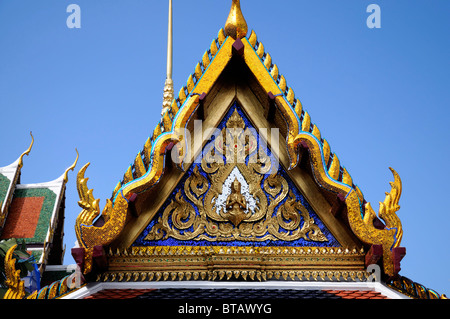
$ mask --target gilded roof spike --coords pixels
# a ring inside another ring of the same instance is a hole
[[[64,183],[67,183],[68,181],[68,174],[69,170],[72,170],[72,172],[77,164],[79,156],[79,154],[76,148],[75,150],[77,154],[76,158],[73,164],[69,167],[68,167],[64,173],[64,179],[63,177]]]
[[[20,169],[23,165],[23,158],[25,155],[29,155],[30,152],[34,143],[34,138],[31,131],[30,130],[30,135],[32,140],[30,145],[26,151],[22,153],[20,157],[19,156],[19,161],[18,166]]]
[[[218,33],[217,39],[219,44],[219,46],[221,46],[225,40],[226,38],[226,36],[224,32],[223,28],[221,28]]]
[[[232,0],[232,3],[228,18],[227,19],[224,30],[226,36],[231,36],[233,39],[242,38],[246,36],[248,29],[248,27],[240,7],[240,0]]]
[[[257,41],[257,37],[255,32],[253,31],[255,30],[252,30],[250,35],[248,39],[250,44],[251,44],[252,47],[255,47]]]
[[[137,177],[139,177],[143,176],[146,172],[145,166],[143,161],[142,159],[141,152],[139,152],[136,157],[134,163],[135,170]]]

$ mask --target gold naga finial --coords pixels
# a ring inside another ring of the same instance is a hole
[[[173,56],[173,38],[172,33],[173,35],[172,28],[172,0],[169,0],[169,6],[168,29],[167,52],[167,65],[166,78],[164,87],[163,100],[163,106],[161,116],[169,109],[174,98],[174,93],[172,76]]]
[[[389,183],[391,187],[391,191],[385,193],[386,196],[384,202],[380,202],[379,212],[378,215],[385,223],[388,229],[395,229],[397,230],[393,247],[399,247],[403,234],[402,224],[399,218],[396,213],[400,208],[399,202],[402,191],[402,182],[399,175],[393,168],[389,167],[394,177],[394,182]],[[364,218],[364,222],[367,224],[373,224],[373,219],[377,216],[369,202],[365,203],[366,212],[367,212]]]
[[[19,156],[19,160],[18,164],[19,168],[23,167],[23,158],[24,156],[29,154],[31,150],[34,143],[34,138],[31,131],[30,132],[31,138],[32,140],[30,145],[26,151],[22,153],[20,157]]]
[[[76,148],[75,150],[77,154],[76,158],[73,164],[69,167],[68,167],[64,173],[64,183],[67,183],[68,181],[68,174],[69,170],[72,170],[73,171],[78,161],[79,155],[79,154]]]
[[[233,39],[242,38],[246,36],[248,28],[246,21],[242,13],[240,6],[240,0],[232,0],[232,3],[229,15],[226,21],[224,31],[226,36],[231,36]]]

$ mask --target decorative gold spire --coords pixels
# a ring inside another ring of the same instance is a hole
[[[23,152],[19,158],[19,162],[18,163],[19,169],[22,168],[23,164],[23,158],[26,154],[28,156],[31,150],[34,143],[34,138],[31,131],[30,130],[30,134],[32,141],[31,139],[31,143],[28,149],[24,152]]]
[[[76,148],[75,150],[77,154],[76,158],[73,164],[69,167],[68,167],[64,173],[64,179],[63,177],[64,183],[66,183],[68,182],[68,174],[69,170],[72,170],[73,171],[78,161],[79,155],[78,151],[77,150]]]
[[[174,93],[172,75],[172,67],[173,51],[172,28],[172,0],[169,0],[169,5],[168,28],[167,52],[167,65],[166,78],[164,87],[163,102],[163,108],[161,114],[161,116],[169,109],[174,98]]]
[[[224,31],[226,36],[231,36],[233,39],[242,38],[246,36],[248,29],[248,27],[240,7],[240,0],[232,0],[231,9],[225,25]]]

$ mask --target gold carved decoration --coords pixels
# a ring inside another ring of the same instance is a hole
[[[293,280],[297,281],[310,280],[327,281],[331,280],[346,281],[365,281],[369,275],[364,266],[364,251],[360,250],[336,247],[292,247],[206,246],[137,246],[126,249],[108,252],[109,270],[97,276],[97,281],[111,282],[142,281],[195,280],[229,280],[233,279],[244,280],[257,280],[262,281],[274,279],[279,280]]]
[[[13,257],[14,250],[17,246],[17,244],[9,249],[6,254],[5,259],[5,271],[6,279],[5,283],[8,289],[4,296],[4,299],[21,299],[25,296],[25,292],[24,283],[21,279],[20,274],[20,270],[16,270],[15,265],[16,261]]]
[[[390,229],[396,229],[397,231],[394,242],[393,247],[399,247],[403,234],[402,224],[399,218],[396,213],[400,209],[399,202],[401,194],[402,188],[402,183],[400,178],[398,174],[394,169],[390,168],[391,171],[394,177],[394,182],[390,182],[391,190],[388,194],[387,192],[384,202],[379,203],[380,206],[378,216],[384,221],[387,228]],[[364,218],[364,223],[368,225],[373,224],[376,214],[370,204],[366,202],[365,207],[366,210]]]
[[[16,270],[15,266],[16,260],[13,256],[15,250],[17,246],[17,244],[9,249],[6,254],[4,262],[5,268],[5,272],[6,278],[5,283],[8,288],[3,298],[4,299],[24,299],[26,295],[25,286],[24,282],[21,278],[20,274],[20,270]],[[25,299],[35,299],[37,292],[35,291]]]
[[[395,275],[394,266],[393,248],[398,247],[401,241],[403,231],[400,220],[395,212],[401,207],[398,204],[401,192],[401,181],[399,176],[396,171],[390,168],[394,176],[394,182],[390,183],[391,187],[391,191],[386,194],[386,198],[384,202],[380,204],[379,216],[387,224],[385,229],[376,229],[373,222],[376,215],[368,202],[365,206],[366,207],[364,218],[361,217],[360,207],[360,203],[355,191],[348,194],[346,201],[348,209],[348,215],[349,223],[353,231],[360,239],[366,243],[374,245],[382,245],[383,249],[383,265],[385,273],[389,276]]]
[[[180,189],[162,214],[145,239],[150,240],[166,239],[170,237],[183,240],[229,241],[233,240],[252,241],[280,240],[289,241],[300,239],[323,242],[326,238],[310,216],[308,211],[289,189],[288,183],[284,177],[272,171],[272,159],[264,152],[258,149],[257,139],[249,128],[245,128],[245,122],[235,109],[220,133],[216,138],[206,154],[202,157],[201,166],[206,176],[200,173],[198,166],[194,167],[192,173],[185,181],[183,191]],[[242,183],[246,183],[245,197]],[[263,182],[264,174],[270,174]],[[275,213],[275,208],[284,201],[279,207]],[[301,220],[305,222],[300,228]],[[244,163],[248,157],[248,164]]]

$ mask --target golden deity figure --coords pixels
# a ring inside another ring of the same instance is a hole
[[[241,193],[241,184],[236,178],[233,182],[231,186],[231,193],[228,197],[226,202],[227,216],[230,221],[237,227],[243,220],[247,218],[249,213],[245,213],[246,206],[246,201],[245,197]]]

